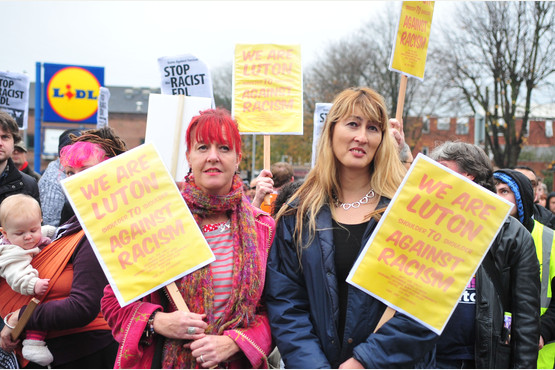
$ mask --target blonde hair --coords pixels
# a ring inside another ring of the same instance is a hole
[[[19,216],[34,216],[38,214],[39,218],[42,218],[42,214],[40,206],[37,200],[31,196],[24,194],[16,194],[7,197],[0,205],[0,225],[5,228],[5,221],[11,217],[15,214]]]
[[[292,214],[296,216],[294,237],[297,245],[297,251],[300,262],[303,245],[302,240],[306,240],[306,247],[311,243],[316,233],[316,217],[323,206],[332,204],[333,197],[341,187],[338,169],[338,161],[332,149],[332,141],[334,128],[338,121],[353,114],[355,108],[360,109],[364,118],[378,123],[382,132],[382,139],[368,168],[371,178],[371,186],[377,195],[392,198],[406,173],[406,169],[401,162],[394,142],[389,131],[389,121],[386,107],[383,97],[373,90],[365,87],[346,89],[337,95],[327,116],[318,145],[315,165],[307,175],[304,182],[287,203],[283,205],[275,217],[277,221],[283,216]],[[309,238],[303,239],[302,236],[305,222],[308,223]],[[297,205],[292,207],[289,205],[295,200],[299,201]],[[335,207],[330,207],[333,216]],[[372,217],[372,213],[366,217]]]

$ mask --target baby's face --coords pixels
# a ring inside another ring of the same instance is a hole
[[[4,227],[5,236],[11,244],[17,245],[26,250],[31,249],[40,241],[42,236],[41,231],[41,219],[40,215],[29,217],[28,215],[24,216],[20,215],[15,215],[6,220]]]

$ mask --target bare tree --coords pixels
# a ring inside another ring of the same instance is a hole
[[[397,9],[393,7],[385,7],[386,11],[382,16],[376,15],[368,22],[353,34],[330,44],[323,51],[317,62],[305,71],[305,96],[308,109],[312,110],[315,102],[331,102],[334,96],[346,88],[360,86],[368,86],[383,95],[391,113],[396,111],[400,80],[400,74],[388,69],[393,41],[396,36],[397,26],[399,15]],[[407,90],[405,104],[405,112],[410,111],[413,96],[420,81],[411,81]]]
[[[455,109],[467,106],[476,114],[485,114],[486,150],[491,151],[496,165],[500,167],[512,167],[516,164],[523,145],[530,114],[533,92],[553,74],[555,65],[553,55],[554,33],[554,5],[550,2],[522,2],[475,2],[461,5],[454,21],[444,28],[442,46],[433,52],[437,59],[437,68],[441,69],[445,82],[451,93],[445,95]],[[517,110],[521,110],[522,125],[517,128]]]
[[[323,51],[318,62],[308,68],[305,72],[305,110],[312,112],[316,102],[331,102],[334,96],[346,88],[358,86],[368,86],[383,95],[389,108],[389,116],[394,116],[396,111],[401,75],[388,69],[393,45],[397,33],[400,8],[387,6],[383,15],[374,15],[371,20],[353,34],[330,44]],[[420,116],[431,114],[437,109],[444,84],[441,78],[434,73],[434,69],[427,67],[425,81],[409,78],[404,104],[403,116],[413,115]],[[405,125],[405,133],[409,146],[414,147],[422,134],[421,121]],[[430,43],[435,42],[431,38]]]
[[[289,152],[294,164],[310,163],[313,113],[316,102],[331,102],[336,94],[349,87],[369,86],[384,96],[391,116],[396,113],[401,75],[388,69],[394,40],[396,36],[400,8],[387,6],[383,14],[374,14],[371,20],[352,34],[328,45],[321,53],[317,62],[304,69],[304,136],[272,136],[272,161],[282,160],[281,155]],[[440,97],[445,85],[443,79],[431,68],[427,67],[424,82],[411,78],[408,83],[404,106],[404,116],[411,115],[421,116],[435,113],[440,103]],[[219,107],[223,101],[231,105],[231,92],[232,66],[225,66],[213,71],[215,101]],[[422,135],[422,120],[417,120],[405,125],[405,135],[410,146],[414,147]],[[251,137],[243,143],[244,163],[250,163]],[[258,140],[256,153],[260,153],[263,140]],[[262,160],[257,158],[256,164]],[[430,44],[436,41],[431,39]]]
[[[227,63],[211,71],[213,84],[213,88],[215,104],[217,107],[221,107],[225,108],[231,112],[232,97],[232,93],[233,67],[232,63]]]

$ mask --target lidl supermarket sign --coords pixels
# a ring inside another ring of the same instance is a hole
[[[44,66],[45,95],[44,122],[57,122],[96,123],[96,115],[98,107],[98,98],[100,87],[104,85],[104,67],[77,66],[45,63]]]

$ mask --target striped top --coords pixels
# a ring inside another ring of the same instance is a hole
[[[215,256],[216,260],[210,264],[214,287],[214,313],[216,318],[219,318],[223,313],[226,304],[231,295],[234,257],[233,239],[229,224],[230,220],[226,222],[216,224],[206,225],[202,227],[203,234],[207,241]]]

